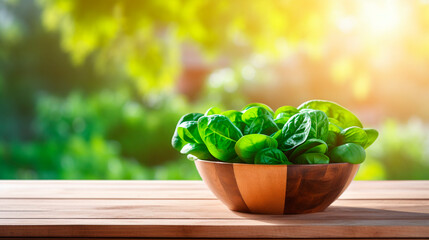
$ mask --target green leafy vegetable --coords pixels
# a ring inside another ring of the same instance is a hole
[[[377,138],[379,134],[377,130],[369,128],[364,128],[363,130],[366,132],[368,139],[367,143],[365,144],[364,149],[368,148],[368,147],[374,143]]]
[[[331,162],[340,163],[347,163],[358,164],[362,163],[365,159],[366,155],[364,148],[361,145],[353,143],[347,143],[342,145],[341,145],[332,149],[329,153],[329,155]]]
[[[244,131],[244,135],[251,134],[263,134],[270,135],[275,132],[279,130],[278,126],[274,121],[270,112],[262,107],[251,107],[244,111],[242,116],[242,120],[246,125]]]
[[[308,109],[320,110],[324,112],[330,118],[337,120],[336,124],[342,128],[345,128],[353,126],[361,127],[362,129],[362,124],[359,120],[355,115],[345,108],[335,103],[329,101],[319,100],[312,100],[301,104],[298,108],[299,110]]]
[[[207,147],[210,153],[216,158],[222,161],[229,161],[237,156],[234,148],[237,141],[243,136],[241,132],[226,116],[219,115],[202,116],[198,121],[198,128],[201,138]]]
[[[309,110],[297,114],[291,117],[287,123],[284,126],[282,130],[282,135],[279,141],[280,149],[284,151],[290,150],[300,145],[305,142],[309,138],[316,138],[325,141],[327,140],[328,136],[329,123],[326,114],[321,111],[313,110]]]
[[[279,148],[283,151],[287,151],[292,149],[305,142],[306,141],[311,129],[311,116],[307,113],[299,113],[290,118],[288,122],[284,126],[282,130],[282,134],[279,140]]]
[[[198,131],[198,122],[196,121],[189,121],[181,123],[177,128],[177,131],[179,136],[184,142],[191,143],[203,143]]]
[[[209,152],[205,144],[192,143],[188,143],[181,149],[180,153],[185,154],[189,154],[194,156],[200,159],[205,160],[212,160],[213,158],[213,157]]]
[[[208,109],[204,115],[205,116],[213,115],[216,114],[220,114],[221,112],[221,110],[217,107],[212,107]]]
[[[240,158],[241,159],[247,163],[254,163],[254,159],[256,154],[261,150],[265,148],[277,148],[278,145],[276,140],[273,138],[269,136],[261,134],[249,134],[251,135],[246,135],[239,139],[235,146],[235,150],[237,154]]]
[[[324,154],[320,153],[306,153],[297,157],[293,162],[296,164],[328,164],[329,162],[329,157]]]
[[[289,117],[289,118],[294,115],[300,112],[299,111],[297,108],[290,106],[283,106],[279,108],[275,111],[274,118],[276,119],[285,117]]]
[[[361,128],[357,127],[350,127],[341,131],[340,135],[341,137],[341,143],[355,143],[360,145],[363,147],[367,145],[368,139],[367,133]]]
[[[360,164],[365,160],[366,154],[364,149],[370,146],[378,138],[378,133],[375,129],[363,128],[361,123],[355,115],[345,108],[335,103],[321,100],[313,100],[304,103],[297,108],[290,106],[283,106],[274,111],[265,104],[253,103],[245,106],[242,111],[232,110],[222,112],[216,107],[209,108],[204,115],[200,113],[192,113],[184,115],[178,122],[172,140],[172,146],[183,154],[187,154],[189,159],[218,160],[233,163],[266,164],[310,164],[345,163]]]
[[[339,145],[338,143],[339,141],[338,142],[339,135],[339,131],[338,133],[334,131],[329,130],[328,135],[327,141],[326,142],[328,146],[328,149],[331,149]]]
[[[230,110],[222,113],[220,114],[226,116],[229,120],[243,132],[246,125],[242,120],[242,117],[243,113],[239,111],[234,110]]]
[[[311,110],[306,112],[310,115],[311,121],[311,126],[309,136],[309,138],[316,138],[325,141],[327,140],[329,128],[329,123],[327,115],[323,112],[318,110]]]
[[[189,121],[198,121],[199,118],[203,116],[203,114],[199,113],[190,113],[185,115],[179,120],[172,138],[172,145],[176,150],[181,151],[182,147],[188,143],[183,140],[181,139],[178,133],[178,129],[181,123]]]
[[[324,154],[327,152],[328,148],[327,144],[322,140],[312,138],[314,139],[309,139],[295,149],[293,151],[289,158],[292,161],[298,157],[299,156],[305,153],[319,153]]]
[[[279,129],[282,129],[283,127],[290,118],[291,117],[280,117],[282,118],[278,118],[273,121],[277,124],[277,125]]]
[[[247,105],[241,110],[244,111],[245,111],[253,107],[261,107],[265,109],[270,113],[271,117],[275,116],[274,115],[274,111],[268,106],[264,104],[260,103],[252,103]]]
[[[291,165],[289,164],[293,164],[287,160],[287,158],[284,153],[280,150],[276,148],[266,148],[261,150],[256,154],[254,163],[257,164],[275,165],[280,164]]]

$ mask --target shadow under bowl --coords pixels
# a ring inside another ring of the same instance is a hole
[[[230,210],[242,212],[266,214],[288,214],[311,213],[323,211],[342,194],[349,185],[356,174],[359,167],[359,164],[340,163],[324,164],[302,165],[265,165],[234,163],[230,163],[215,161],[196,160],[195,163],[199,173],[205,183],[218,199],[222,201]]]

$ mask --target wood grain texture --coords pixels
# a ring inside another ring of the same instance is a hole
[[[202,170],[202,172],[199,172],[203,180],[207,185],[212,192],[230,209],[235,211],[239,211],[248,212],[249,210],[241,195],[235,180],[234,172],[232,164],[221,163],[206,161],[195,161],[198,171]]]
[[[276,214],[282,214],[284,210],[286,187],[287,170],[285,167],[277,165],[266,165],[244,164],[235,164],[233,165],[236,181],[242,197],[249,209],[249,212],[255,213]]]
[[[63,180],[59,181],[53,180],[43,180],[43,185],[37,180],[2,180],[0,186],[0,198],[55,199],[145,199],[149,198],[160,199],[217,199],[215,197],[202,181],[169,181],[135,180],[131,181],[123,180],[119,181],[105,180]],[[340,199],[429,199],[429,184],[425,181],[359,181],[359,183],[352,182],[349,187],[340,197]]]
[[[77,238],[190,238],[312,238],[322,239],[335,238],[429,238],[429,181],[354,181],[341,197],[323,212],[294,215],[265,215],[245,213],[231,211],[211,194],[202,182],[198,181],[14,181],[0,181],[0,237],[8,239],[15,237],[26,239],[33,237],[44,239],[51,237],[61,239],[68,237]]]
[[[222,201],[232,210],[236,211],[266,214],[287,214],[310,213],[322,211],[326,209],[331,203],[337,199],[340,195],[348,186],[356,173],[358,166],[346,163],[303,165],[263,165],[230,163],[196,160],[197,169],[200,171],[204,181],[214,193]],[[212,187],[219,182],[222,187]]]
[[[336,200],[345,189],[354,177],[357,170],[356,165],[345,163],[335,164],[311,165],[290,165],[287,170],[288,174],[286,190],[286,196],[284,213],[311,213],[325,210],[332,202]]]

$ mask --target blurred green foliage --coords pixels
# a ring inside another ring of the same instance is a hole
[[[170,140],[178,118],[190,109],[180,98],[166,99],[155,109],[142,108],[139,104],[131,100],[125,92],[103,92],[86,97],[78,93],[71,94],[65,99],[49,96],[40,96],[36,104],[36,113],[35,120],[32,124],[35,131],[36,139],[28,142],[14,141],[0,142],[0,157],[1,161],[0,176],[4,178],[79,179],[151,179],[155,178],[180,179],[194,179],[199,176],[193,171],[186,170],[193,168],[192,163],[187,160],[181,159],[173,166],[167,164],[160,168],[167,161],[178,159],[177,154],[170,146]]]
[[[318,44],[330,19],[326,17],[327,6],[321,1],[283,1],[267,4],[263,1],[255,1],[250,4],[246,1],[150,1],[116,0],[93,1],[81,0],[55,0],[46,1],[19,0],[15,1],[0,1],[0,179],[200,179],[193,164],[171,148],[170,142],[177,120],[184,114],[190,112],[203,112],[210,106],[217,106],[223,109],[239,109],[252,97],[252,102],[261,99],[261,93],[266,91],[264,78],[269,79],[279,73],[273,70],[282,66],[274,65],[266,71],[259,67],[268,59],[252,53],[263,53],[274,57],[289,53],[292,47],[297,47],[313,57],[319,56],[322,46]],[[429,132],[427,124],[414,119],[407,122],[389,120],[379,123],[380,137],[368,151],[368,157],[358,173],[357,179],[429,179]],[[297,58],[302,60],[292,67],[295,73],[288,85],[274,85],[279,91],[265,93],[275,100],[285,96],[292,101],[301,102],[304,95],[318,96],[326,82],[304,81],[303,69],[325,69],[326,65],[316,65],[305,58]],[[196,59],[206,68],[195,82],[190,81],[190,75],[180,75],[188,70],[182,54],[187,45],[192,45],[203,53],[202,59]],[[341,84],[324,96],[350,95]],[[191,98],[177,90],[182,84],[198,94]],[[307,78],[318,79],[323,71],[305,71]],[[227,58],[209,67],[205,65],[216,57]],[[340,76],[345,64],[339,64]],[[245,89],[255,89],[249,94]],[[300,93],[291,87],[299,87]]]
[[[392,119],[388,120],[381,126],[379,138],[374,146],[368,149],[368,156],[358,173],[357,179],[367,180],[376,179],[380,180],[383,179],[397,180],[404,179],[413,179],[418,180],[429,179],[429,126],[416,118],[412,118],[406,123],[400,123]]]
[[[324,30],[321,23],[330,21],[322,17],[327,6],[318,0],[290,1],[274,1],[269,4],[262,0],[249,1],[241,0],[234,1],[222,0],[215,1],[203,0],[165,1],[149,0],[145,1],[123,0],[106,0],[98,1],[76,0],[39,0],[43,10],[43,23],[50,30],[60,31],[61,37],[61,46],[70,53],[75,63],[81,63],[89,56],[95,56],[96,65],[104,71],[118,70],[123,72],[137,80],[137,87],[140,92],[147,94],[155,94],[163,90],[171,90],[182,66],[181,61],[182,45],[192,43],[209,58],[219,55],[233,59],[235,63],[250,56],[255,51],[279,56],[282,52],[277,47],[286,45],[283,39],[288,38],[288,44],[316,46],[316,42],[321,38]],[[295,10],[305,5],[305,12]],[[294,21],[297,17],[301,21]]]

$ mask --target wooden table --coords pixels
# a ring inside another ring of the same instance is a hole
[[[32,237],[44,238],[48,237],[59,238],[67,237],[82,238],[198,238],[418,238],[429,237],[429,181],[354,181],[346,192],[324,212],[300,215],[255,215],[230,211],[212,195],[202,182],[198,181],[0,181],[0,238],[15,237],[25,239]]]

